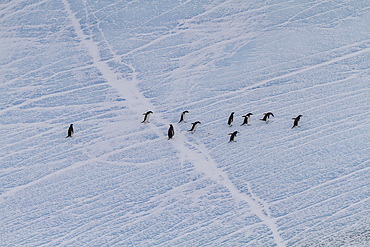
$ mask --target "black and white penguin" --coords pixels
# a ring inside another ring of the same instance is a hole
[[[72,137],[72,136],[74,132],[73,128],[73,124],[70,124],[70,126],[68,130],[68,134],[66,138],[71,137]]]
[[[273,113],[269,112],[268,113],[264,113],[264,117],[261,119],[259,119],[266,122],[266,124],[267,124],[269,120],[269,117],[272,116],[274,117]]]
[[[232,124],[234,115],[234,112],[232,112],[228,119],[228,124],[231,128]]]
[[[197,122],[192,123],[192,128],[189,130],[187,131],[194,133],[199,123],[200,124],[202,123],[199,121],[195,121]]]
[[[240,132],[236,131],[232,132],[234,133],[229,133],[230,136],[231,134],[230,138],[229,143],[233,141],[234,142],[236,141],[234,139],[237,134],[238,133]]]
[[[183,111],[181,115],[180,119],[178,123],[185,122],[187,121],[185,121],[186,113],[189,113],[189,111],[185,110],[187,111]]]
[[[244,120],[242,124],[241,125],[241,126],[245,125],[249,125],[247,126],[251,125],[249,123],[250,116],[253,115],[252,113],[248,113],[248,114],[241,116],[244,117]]]
[[[300,119],[302,116],[303,115],[299,115],[295,118],[291,118],[294,120],[293,127],[290,129],[293,129],[295,127],[301,127],[299,126],[298,125],[298,124],[300,120]]]
[[[150,115],[154,112],[151,111],[149,111],[143,114],[144,116],[145,114],[144,119],[142,122],[143,123],[149,123],[149,121]]]
[[[174,134],[174,129],[172,124],[170,124],[170,126],[168,130],[168,140],[172,139],[175,133]]]

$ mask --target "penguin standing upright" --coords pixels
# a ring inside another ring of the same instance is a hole
[[[149,111],[143,114],[144,116],[145,114],[144,119],[141,123],[149,123],[149,121],[150,115],[154,112],[151,111]]]
[[[274,117],[273,113],[269,112],[268,113],[264,113],[264,117],[261,119],[259,119],[266,122],[266,124],[267,124],[269,120],[269,117],[272,116]]]
[[[241,125],[241,126],[245,125],[249,125],[247,126],[251,125],[249,123],[250,116],[253,115],[252,113],[248,113],[248,114],[241,116],[244,117],[244,120],[242,124]]]
[[[298,124],[300,120],[300,119],[302,116],[303,115],[299,115],[295,118],[291,118],[294,120],[293,127],[290,129],[293,129],[295,127],[301,127],[299,126],[298,125]]]
[[[229,143],[231,142],[235,142],[235,140],[234,139],[238,132],[239,133],[238,131],[237,131],[232,132],[234,133],[229,133],[230,136],[231,134],[230,138]]]
[[[189,130],[187,131],[194,133],[199,123],[200,124],[202,123],[199,121],[195,121],[197,122],[192,123],[192,128]]]
[[[183,111],[181,115],[180,119],[178,123],[185,122],[187,121],[185,121],[186,113],[189,113],[189,111],[185,110],[187,111]]]
[[[168,130],[168,140],[172,139],[175,133],[174,134],[174,129],[172,124],[170,124],[170,126]]]
[[[234,115],[234,112],[232,112],[228,119],[228,124],[231,128],[232,124]]]
[[[71,137],[72,137],[72,136],[74,132],[73,128],[73,124],[70,124],[70,126],[68,130],[68,134],[66,138]]]

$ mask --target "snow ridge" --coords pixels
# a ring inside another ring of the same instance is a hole
[[[113,246],[369,246],[369,109],[368,98],[370,46],[368,20],[370,5],[368,1],[282,1],[202,0],[161,1],[19,0],[0,3],[1,22],[0,39],[4,44],[1,48],[0,71],[0,170],[0,246],[38,245]],[[275,114],[268,125],[260,120],[262,114],[269,111]],[[292,118],[302,113],[301,127],[292,129]],[[242,115],[253,112],[249,126],[241,126]],[[74,138],[66,138],[66,130],[72,122],[76,128]],[[166,134],[170,123],[175,127],[175,137],[169,141]],[[149,123],[142,123],[143,112],[154,111]],[[228,132],[240,131],[235,142],[228,143]],[[235,112],[234,124],[231,128],[225,123],[230,112]],[[183,110],[188,110],[187,122],[177,123]],[[191,122],[202,121],[195,132],[189,132]]]
[[[190,142],[183,133],[176,133],[176,139],[171,142],[183,160],[185,159],[190,160],[197,170],[202,173],[208,178],[226,187],[238,204],[242,201],[246,202],[250,205],[252,212],[258,216],[263,224],[270,228],[273,238],[278,246],[285,246],[284,242],[279,233],[276,221],[271,215],[268,204],[252,193],[250,188],[248,188],[250,195],[244,194],[237,189],[228,176],[222,169],[217,167],[217,165],[204,145]],[[136,70],[132,65],[126,64],[133,72],[133,78],[131,81],[117,77],[117,76],[107,64],[106,62],[101,60],[99,48],[93,40],[93,39],[85,35],[67,0],[62,0],[68,13],[68,16],[81,42],[81,46],[87,49],[88,53],[93,58],[93,63],[99,70],[108,83],[120,93],[127,101],[130,108],[139,114],[147,109],[153,109],[156,113],[156,121],[162,125],[168,126],[168,121],[164,120],[160,115],[160,111],[155,110],[155,106],[148,101],[139,91],[137,87],[138,82]],[[161,130],[151,125],[151,130],[155,132],[158,136],[162,135]],[[115,62],[121,62],[118,56],[113,54]],[[105,40],[105,44],[109,47],[107,40]]]

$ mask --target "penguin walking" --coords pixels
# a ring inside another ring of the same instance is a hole
[[[253,115],[252,113],[248,113],[248,114],[241,116],[244,117],[244,120],[242,124],[241,125],[241,126],[245,125],[249,125],[247,126],[251,125],[249,123],[250,116]]]
[[[174,128],[172,124],[170,124],[170,126],[168,130],[168,140],[172,139],[175,133],[174,132]]]
[[[73,128],[73,124],[70,124],[70,126],[68,130],[68,134],[66,138],[71,137],[72,137],[72,136],[74,132]]]
[[[234,115],[234,112],[232,112],[228,119],[228,124],[231,128],[232,124]]]
[[[149,111],[143,114],[144,116],[145,114],[144,119],[141,123],[149,123],[149,121],[150,115],[154,112],[151,111]]]
[[[300,119],[302,116],[303,115],[299,115],[295,118],[291,118],[294,120],[293,127],[290,129],[293,129],[295,127],[300,127],[298,124],[300,120]]]
[[[192,123],[192,128],[189,130],[187,131],[190,132],[194,133],[199,123],[200,124],[202,123],[199,121],[195,121],[197,122]]]
[[[238,133],[240,132],[236,131],[232,132],[234,133],[229,133],[230,136],[231,134],[230,138],[229,143],[232,142],[236,142],[234,139],[237,134]]]
[[[274,117],[273,113],[269,112],[268,113],[264,113],[264,117],[261,119],[259,119],[266,122],[266,124],[267,124],[269,120],[269,117],[272,116]]]
[[[185,119],[187,113],[189,113],[189,111],[185,110],[187,111],[183,111],[181,115],[180,119],[178,123],[185,122],[186,122]]]

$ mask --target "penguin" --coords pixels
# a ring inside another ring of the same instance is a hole
[[[187,111],[183,111],[181,115],[180,119],[178,123],[185,122],[187,121],[185,121],[186,113],[189,113],[189,111],[185,110]]]
[[[272,116],[274,117],[273,113],[269,112],[268,113],[264,113],[264,117],[261,119],[259,119],[266,122],[266,124],[267,124],[269,120],[269,117]]]
[[[300,120],[300,119],[302,116],[303,115],[299,115],[295,118],[291,118],[294,120],[293,127],[290,129],[293,129],[295,127],[301,127],[299,126],[298,125],[298,124]]]
[[[249,123],[250,116],[253,115],[252,113],[248,113],[248,114],[241,116],[244,117],[244,120],[242,124],[241,125],[241,126],[245,125],[249,125],[247,126],[251,125]]]
[[[238,132],[239,133],[238,131],[237,131],[232,132],[234,133],[229,133],[230,136],[231,134],[230,138],[229,143],[233,141],[234,142],[236,142],[234,139]]]
[[[143,114],[144,116],[145,114],[144,119],[141,123],[149,123],[149,121],[150,115],[154,112],[151,111],[149,111]]]
[[[233,120],[234,112],[232,112],[228,119],[228,124],[231,128]]]
[[[171,123],[168,131],[168,140],[172,139],[174,135],[174,129],[172,124]]]
[[[73,124],[70,124],[70,126],[68,130],[68,134],[66,138],[71,137],[72,137],[72,136],[74,132],[73,128]]]
[[[199,123],[200,124],[202,123],[199,121],[195,121],[197,122],[192,123],[192,128],[189,130],[187,131],[194,133]]]

